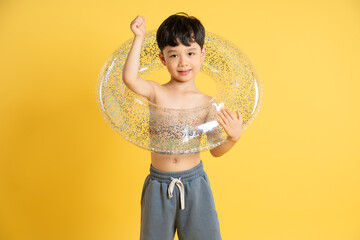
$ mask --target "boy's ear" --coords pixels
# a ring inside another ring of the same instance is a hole
[[[201,62],[204,61],[206,54],[206,49],[204,46],[201,52]]]
[[[159,57],[163,65],[166,66],[166,62],[164,57],[162,53],[160,51],[159,56]]]

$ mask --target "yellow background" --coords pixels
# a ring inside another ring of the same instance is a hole
[[[21,1],[1,0],[0,5],[0,114],[0,240],[96,240],[139,239],[141,190],[150,165],[150,154],[120,137],[105,121],[95,102],[95,86],[100,68],[113,51],[132,36],[129,25],[137,14],[145,16],[147,29],[156,29],[166,17],[181,10],[199,18],[207,30],[218,34],[231,41],[247,54],[259,73],[264,85],[264,95],[259,114],[244,132],[241,139],[232,150],[220,158],[213,158],[208,151],[201,155],[211,183],[219,218],[223,239],[270,240],[360,240],[359,111],[360,2],[355,0],[253,1],[156,1],[112,1],[108,0],[54,1]]]

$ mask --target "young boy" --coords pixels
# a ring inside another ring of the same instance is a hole
[[[208,177],[203,168],[203,163],[200,157],[200,153],[177,155],[155,153],[151,152],[150,174],[145,178],[141,199],[141,227],[140,240],[171,240],[174,236],[177,228],[179,240],[217,240],[221,239],[218,217],[210,184]],[[203,46],[205,35],[205,29],[199,20],[184,13],[179,13],[169,17],[162,23],[157,32],[157,42],[160,50],[159,58],[170,74],[170,81],[163,85],[138,77],[140,54],[143,39],[146,31],[144,17],[138,16],[131,23],[131,29],[135,36],[123,70],[123,80],[126,86],[136,93],[146,97],[149,101],[167,108],[190,108],[201,106],[210,101],[211,97],[200,92],[195,85],[195,77],[200,69],[201,63],[205,58],[206,50]],[[227,109],[222,108],[218,114],[222,121],[218,117],[218,121],[228,135],[228,140],[223,144],[210,150],[211,154],[215,157],[219,157],[231,149],[241,136],[242,115],[237,110],[237,116]]]

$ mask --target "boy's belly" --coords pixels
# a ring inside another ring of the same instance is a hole
[[[208,113],[208,109],[202,109],[195,112],[163,110],[158,112],[155,107],[150,108],[149,127],[149,138],[151,147],[158,151],[151,152],[151,159],[153,167],[161,171],[174,172],[189,170],[200,163],[200,153],[184,154],[179,155],[175,154],[161,153],[162,149],[167,150],[175,149],[178,152],[197,149],[200,147],[203,131],[197,127],[202,124],[203,124]]]
[[[153,167],[159,170],[169,172],[175,172],[188,170],[196,166],[200,163],[200,153],[191,154],[177,155],[173,155],[161,154],[153,152],[151,152],[151,162]]]

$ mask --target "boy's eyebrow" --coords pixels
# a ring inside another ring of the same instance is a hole
[[[193,51],[198,49],[196,48],[188,48],[190,49],[186,49],[186,51]],[[178,51],[175,50],[171,50],[167,51],[167,53],[176,52]]]

